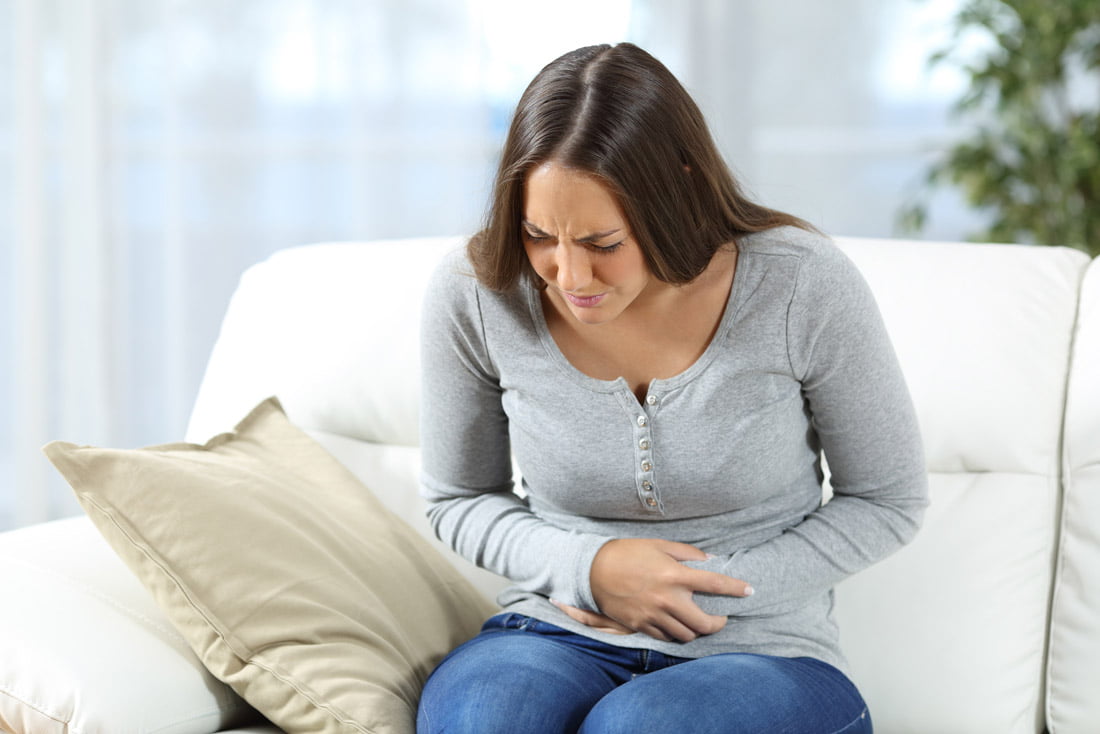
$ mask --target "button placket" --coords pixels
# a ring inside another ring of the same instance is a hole
[[[652,431],[652,416],[649,410],[657,405],[658,399],[654,394],[648,394],[642,404],[643,413],[639,413],[636,418],[637,448],[636,453],[637,480],[638,496],[643,508],[649,513],[663,513],[663,507],[655,484],[652,448],[653,444]]]

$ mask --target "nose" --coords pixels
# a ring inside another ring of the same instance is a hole
[[[592,280],[592,272],[588,253],[581,247],[566,243],[559,243],[555,251],[556,279],[558,287],[564,291],[574,292],[582,289]]]

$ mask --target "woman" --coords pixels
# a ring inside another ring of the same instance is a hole
[[[580,48],[545,66],[522,95],[506,141],[486,227],[438,270],[427,295],[423,327],[422,486],[437,535],[467,558],[513,581],[498,599],[504,611],[441,663],[424,688],[417,725],[421,732],[870,732],[866,705],[848,678],[832,615],[833,585],[912,539],[927,501],[923,456],[911,402],[872,296],[856,270],[828,239],[797,218],[756,205],[742,194],[718,154],[696,104],[663,65],[633,44]],[[822,505],[822,451],[828,460],[834,497]],[[523,499],[512,492],[512,455],[523,478]]]

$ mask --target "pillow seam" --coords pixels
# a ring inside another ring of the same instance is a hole
[[[183,596],[190,607],[203,619],[219,640],[225,644],[233,655],[243,662],[253,654],[250,650],[248,655],[241,655],[233,644],[228,640],[221,627],[209,615],[205,605],[199,604],[184,583],[163,563],[152,553],[148,544],[143,541],[139,543],[132,534],[123,527],[111,512],[98,502],[93,494],[86,492],[82,492],[82,496],[122,534],[132,546],[157,567],[172,583]],[[201,662],[202,656],[198,655]]]
[[[205,608],[198,604],[186,588],[183,582],[150,551],[144,542],[138,543],[132,534],[118,522],[114,515],[102,506],[91,493],[83,492],[83,497],[103,515],[126,538],[128,542],[167,576],[189,604],[209,626],[216,636],[240,662],[244,666],[253,665],[267,672],[277,679],[298,692],[319,710],[325,712],[342,724],[349,725],[367,734],[378,734],[372,729],[364,728],[341,710],[328,703],[319,702],[311,689],[304,689],[296,681],[269,664],[261,662],[255,654],[241,655],[227,638],[220,626],[214,623],[207,614]],[[201,655],[197,655],[205,667],[207,667]],[[214,674],[223,684],[228,682]]]
[[[258,657],[253,657],[244,663],[259,668],[299,693],[319,710],[327,713],[340,724],[348,725],[365,734],[377,734],[375,729],[366,727],[355,721],[352,717],[330,703],[319,701],[312,689],[304,687],[292,676],[283,672],[280,666],[264,662]]]

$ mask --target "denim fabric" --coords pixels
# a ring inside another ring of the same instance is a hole
[[[657,734],[870,734],[873,726],[864,701],[852,683],[837,668],[812,658],[787,658],[739,653],[718,654],[696,659],[676,657],[652,651],[608,645],[519,614],[505,613],[488,620],[479,635],[448,655],[428,679],[421,698],[417,724],[417,734],[563,734]]]

